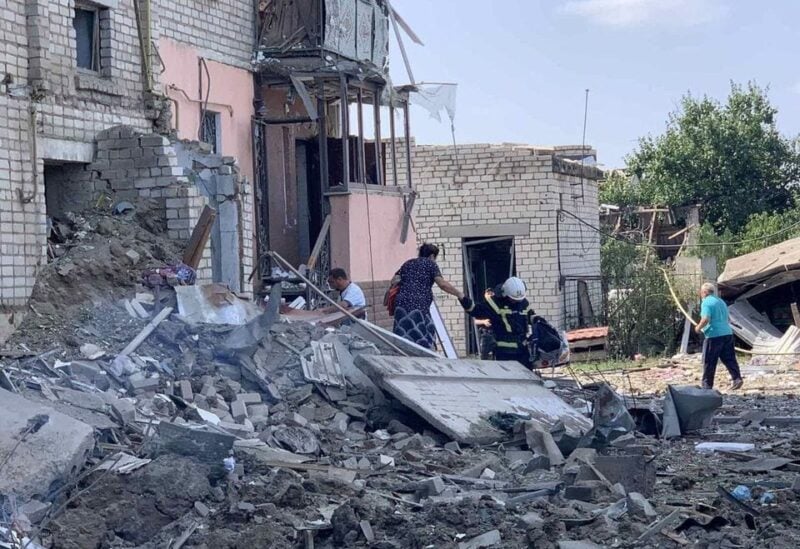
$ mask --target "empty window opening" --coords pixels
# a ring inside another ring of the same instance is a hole
[[[98,9],[86,6],[76,7],[73,23],[76,35],[76,61],[79,68],[97,72],[101,70],[100,55],[100,15]]]
[[[212,153],[217,154],[221,151],[220,117],[220,113],[204,110],[201,115],[201,119],[200,140],[210,145]]]

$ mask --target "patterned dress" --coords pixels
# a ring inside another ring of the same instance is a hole
[[[400,278],[400,287],[396,300],[396,305],[394,317],[394,333],[421,346],[431,349],[435,347],[436,335],[435,326],[429,311],[433,300],[432,286],[435,282],[435,278],[442,275],[436,262],[428,258],[415,258],[404,263],[399,272]]]

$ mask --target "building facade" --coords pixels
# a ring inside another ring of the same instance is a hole
[[[594,167],[596,152],[587,146],[543,147],[477,144],[457,146],[415,146],[412,160],[412,172],[417,194],[415,219],[419,241],[437,243],[442,250],[439,261],[444,277],[479,300],[484,292],[513,274],[527,282],[529,299],[537,312],[562,329],[596,325],[601,316],[603,303],[600,276],[600,236],[598,232],[598,181],[603,173]],[[475,351],[475,329],[455,299],[436,290],[436,298],[446,325],[460,352]]]
[[[251,0],[138,0],[6,0],[0,14],[0,72],[0,119],[5,120],[0,129],[0,306],[7,310],[24,306],[33,287],[38,269],[47,262],[48,218],[91,206],[103,195],[113,200],[147,198],[159,202],[172,237],[187,238],[204,203],[218,207],[218,224],[201,270],[201,279],[228,281],[237,289],[247,291],[246,279],[253,265],[252,142],[253,78],[250,66],[255,37],[255,14]],[[214,266],[214,255],[228,246],[234,240],[239,263],[233,273]],[[211,194],[194,182],[198,173],[220,181]],[[207,141],[199,152],[191,142]]]

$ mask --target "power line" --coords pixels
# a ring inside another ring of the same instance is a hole
[[[636,247],[657,248],[667,248],[671,249],[681,246],[678,244],[673,245],[642,243],[631,242],[617,235],[612,234],[592,225],[574,214],[566,210],[559,209],[558,214],[565,214],[569,216],[603,236],[617,240]],[[800,227],[800,220],[787,227],[771,234],[737,241],[713,243],[706,243],[684,244],[685,247],[707,247],[730,246],[736,246],[742,244],[767,240],[790,231],[795,228]]]

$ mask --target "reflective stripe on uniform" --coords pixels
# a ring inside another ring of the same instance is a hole
[[[500,341],[496,342],[496,347],[510,348],[517,349],[519,346],[519,344],[515,342],[507,342]]]
[[[495,303],[491,297],[487,296],[486,299],[487,304],[491,307],[494,312],[498,314],[503,322],[505,328],[508,333],[512,333],[512,329],[507,317],[507,316],[513,312],[507,308],[501,308]]]

